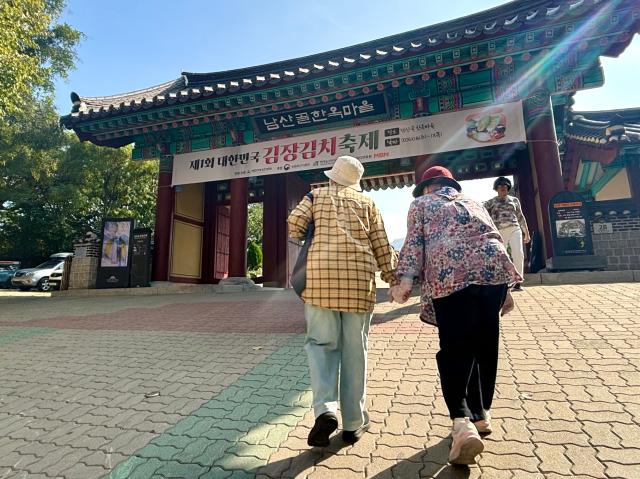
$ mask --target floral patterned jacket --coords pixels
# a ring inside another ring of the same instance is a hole
[[[396,274],[398,280],[408,280],[419,281],[422,286],[421,302],[422,306],[421,319],[435,325],[435,315],[431,298],[445,297],[472,284],[491,285],[520,282],[522,278],[509,258],[501,237],[486,209],[479,203],[450,187],[443,187],[433,193],[422,196],[413,201],[409,210],[407,224],[407,236],[403,245]]]

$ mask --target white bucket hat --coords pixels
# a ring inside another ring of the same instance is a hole
[[[331,170],[325,171],[324,173],[328,178],[341,185],[352,188],[358,191],[362,191],[360,181],[364,172],[364,168],[361,162],[356,158],[349,156],[342,156],[337,158]]]

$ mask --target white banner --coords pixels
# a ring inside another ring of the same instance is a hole
[[[487,146],[526,141],[521,101],[483,108],[464,110],[411,119],[372,123],[366,125],[237,146],[174,155],[172,185],[178,185],[316,169],[325,169],[331,166],[337,156],[348,155],[357,157],[364,163]]]

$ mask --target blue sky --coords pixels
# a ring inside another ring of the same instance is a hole
[[[62,114],[69,113],[71,106],[69,95],[72,90],[83,96],[101,96],[136,90],[177,78],[182,71],[202,72],[219,71],[256,65],[312,54],[359,43],[457,18],[497,6],[506,2],[487,0],[481,3],[464,0],[449,1],[443,9],[441,1],[407,0],[396,4],[386,0],[350,1],[327,0],[310,2],[286,0],[231,2],[208,0],[171,1],[161,0],[69,0],[63,19],[87,35],[78,50],[80,60],[67,81],[59,81],[56,86],[56,105]],[[637,70],[640,59],[640,40],[637,35],[629,48],[617,59],[602,58],[606,81],[604,87],[594,90],[579,92],[576,96],[575,110],[597,110],[640,106],[640,89],[632,72]],[[391,240],[404,236],[406,212],[411,201],[410,188],[372,193],[373,197],[382,211]],[[490,197],[492,179],[466,182],[463,186],[467,193],[479,199]]]

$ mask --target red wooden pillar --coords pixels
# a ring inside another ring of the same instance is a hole
[[[217,213],[215,239],[215,248],[214,271],[213,276],[216,283],[229,276],[229,255],[230,233],[230,208],[226,206],[217,206]]]
[[[528,155],[526,151],[523,150],[518,152],[517,163],[516,178],[518,193],[522,208],[529,230],[532,235],[536,231],[540,232],[538,222],[536,211],[536,189],[534,185],[534,180],[531,171],[531,167]]]
[[[286,287],[288,279],[287,247],[288,236],[287,219],[288,214],[287,207],[287,200],[286,175],[280,174],[278,175],[269,175],[264,177],[264,205],[263,228],[263,273],[265,286],[280,287]]]
[[[559,153],[554,122],[549,93],[545,91],[539,91],[524,102],[524,111],[529,154],[532,171],[537,189],[537,208],[544,236],[545,257],[549,258],[553,254],[552,245],[552,238],[549,220],[548,206],[551,198],[557,193],[564,190]]]
[[[202,260],[202,283],[217,283],[215,275],[216,248],[218,211],[217,192],[217,182],[209,182],[205,184],[204,195],[204,230]]]
[[[167,281],[169,276],[169,267],[172,216],[174,201],[174,191],[171,185],[172,179],[172,166],[173,156],[167,155],[160,159],[156,208],[156,217],[154,233],[154,246],[152,276],[152,281]]]
[[[246,255],[247,243],[248,198],[248,178],[237,178],[230,181],[231,203],[230,220],[229,277],[246,277],[247,269],[247,259]]]
[[[310,189],[310,185],[304,181],[295,173],[271,175],[264,177],[265,194],[264,198],[263,262],[264,282],[265,286],[289,287],[290,272],[296,259],[300,244],[295,240],[290,240],[288,236],[288,228],[287,221],[289,213],[294,209]]]
[[[538,218],[536,211],[536,190],[534,186],[534,181],[531,172],[531,167],[527,150],[518,150],[517,155],[517,167],[515,177],[515,182],[524,217],[525,217],[530,235],[533,237],[534,232],[542,233],[539,227]],[[525,259],[525,272],[530,272],[528,269],[528,261],[530,253],[525,244],[525,250],[527,255]]]

